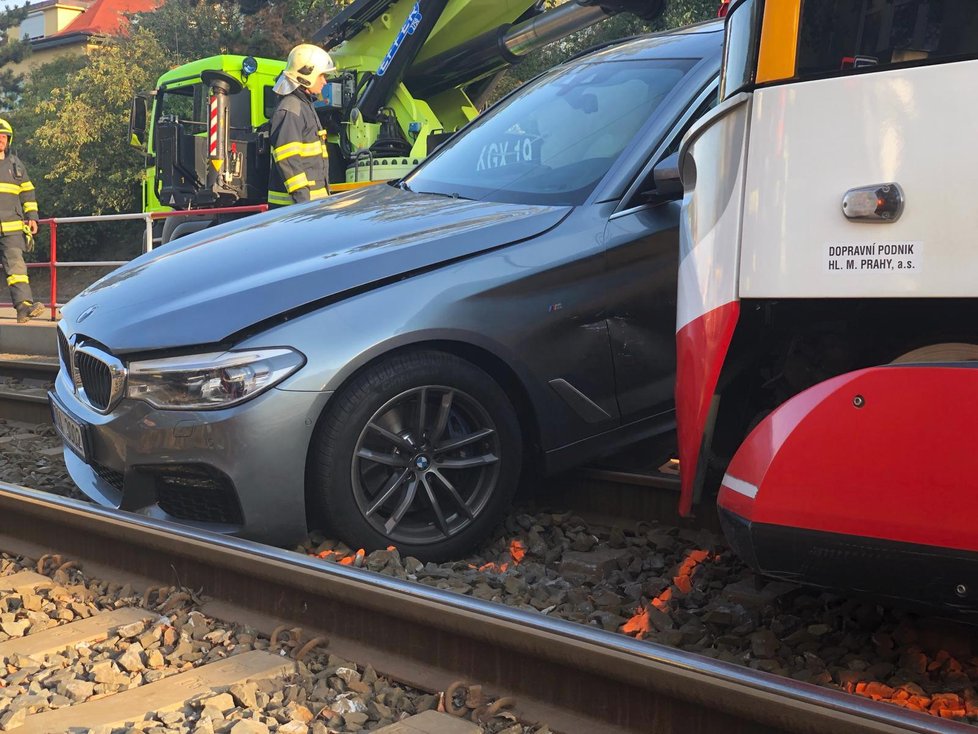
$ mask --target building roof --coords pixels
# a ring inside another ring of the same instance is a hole
[[[83,12],[66,27],[49,38],[79,34],[90,35],[114,35],[125,29],[128,24],[126,14],[149,11],[155,9],[159,4],[158,0],[95,0],[88,9]]]
[[[41,0],[37,2],[30,3],[28,12],[31,13],[50,7],[59,6],[83,10],[93,4],[93,0]]]

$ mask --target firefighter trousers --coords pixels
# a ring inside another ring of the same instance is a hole
[[[15,308],[25,302],[32,303],[33,299],[28,277],[28,272],[23,255],[26,244],[23,234],[19,232],[0,236],[0,263],[4,271],[12,302]]]

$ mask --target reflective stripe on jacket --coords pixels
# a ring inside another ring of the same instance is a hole
[[[269,177],[268,204],[280,206],[323,198],[328,195],[328,154],[325,141],[320,135],[321,127],[310,96],[300,89],[281,97],[270,121],[271,168]]]
[[[23,164],[16,155],[8,153],[0,161],[0,228],[4,234],[22,230],[24,219],[38,220],[38,208],[34,187]]]

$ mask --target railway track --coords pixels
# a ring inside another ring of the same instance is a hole
[[[159,526],[138,518],[129,523],[93,507],[12,487],[0,500],[0,532],[18,528],[0,541],[0,550],[36,557],[55,552],[79,562],[86,573],[142,588],[169,584],[202,591],[206,601],[198,610],[232,622],[245,619],[267,633],[279,622],[305,630],[304,637],[327,636],[333,649],[429,692],[443,690],[458,678],[480,683],[497,696],[515,696],[522,721],[546,721],[558,732],[678,731],[950,731],[975,729],[806,685],[671,649],[689,642],[687,628],[650,630],[646,610],[621,627],[630,611],[596,612],[586,626],[485,602],[276,549]],[[622,518],[648,518],[682,527],[675,513],[675,476],[647,471],[648,446],[630,456],[578,471],[574,482],[559,483],[550,497],[596,521],[619,524]],[[0,392],[0,417],[43,424],[51,420],[42,394],[55,372],[54,359],[0,358],[4,387]],[[5,446],[31,456],[48,430],[9,425]],[[856,674],[850,681],[836,672],[834,684],[867,695],[877,691]],[[470,593],[513,604],[480,581]],[[457,571],[465,562],[452,566],[445,588],[457,589]],[[46,518],[47,529],[23,534],[19,529],[41,525],[33,513]],[[338,560],[338,553],[308,546],[302,550]],[[687,609],[668,609],[679,622],[688,617]],[[723,654],[724,658],[743,664],[750,656]],[[596,583],[583,596],[603,597]],[[670,647],[648,644],[643,638],[663,639]],[[17,481],[35,485],[27,469]],[[517,602],[515,606],[544,608],[542,603]],[[490,585],[498,589],[504,585],[501,573]],[[737,651],[726,634],[722,647]],[[913,698],[928,709],[933,699]],[[40,448],[43,465],[52,448]],[[482,559],[467,567],[482,572]],[[937,695],[930,713],[940,713]],[[696,527],[712,526],[702,517]],[[751,639],[739,649],[756,645]]]
[[[973,728],[614,634],[274,548],[108,512],[80,502],[0,484],[0,550],[32,559],[59,553],[58,568],[143,593],[152,586],[193,590],[194,612],[270,634],[275,627],[302,628],[304,641],[320,638],[330,654],[359,663],[404,684],[429,691],[445,690],[457,679],[480,685],[492,696],[515,698],[515,713],[523,722],[546,721],[554,731],[579,732],[967,732]],[[263,649],[249,651],[159,680],[171,683],[165,702],[138,688],[51,712],[28,715],[14,731],[65,731],[64,725],[88,726],[79,716],[91,710],[120,711],[113,722],[95,721],[97,727],[141,719],[145,712],[179,708],[189,698],[209,695],[249,677],[274,677],[295,664]],[[133,604],[133,610],[113,612],[138,622],[159,612]],[[38,634],[68,634],[72,622]],[[69,590],[65,578],[48,580]],[[30,634],[17,644],[32,645]],[[210,679],[212,670],[226,676]]]

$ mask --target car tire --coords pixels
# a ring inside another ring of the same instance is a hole
[[[483,540],[509,507],[518,484],[522,462],[522,440],[516,412],[506,394],[487,373],[459,357],[438,351],[417,351],[389,356],[358,375],[334,396],[313,440],[310,455],[309,503],[314,522],[353,548],[377,549],[395,546],[403,556],[413,556],[426,561],[442,561],[459,557]]]

